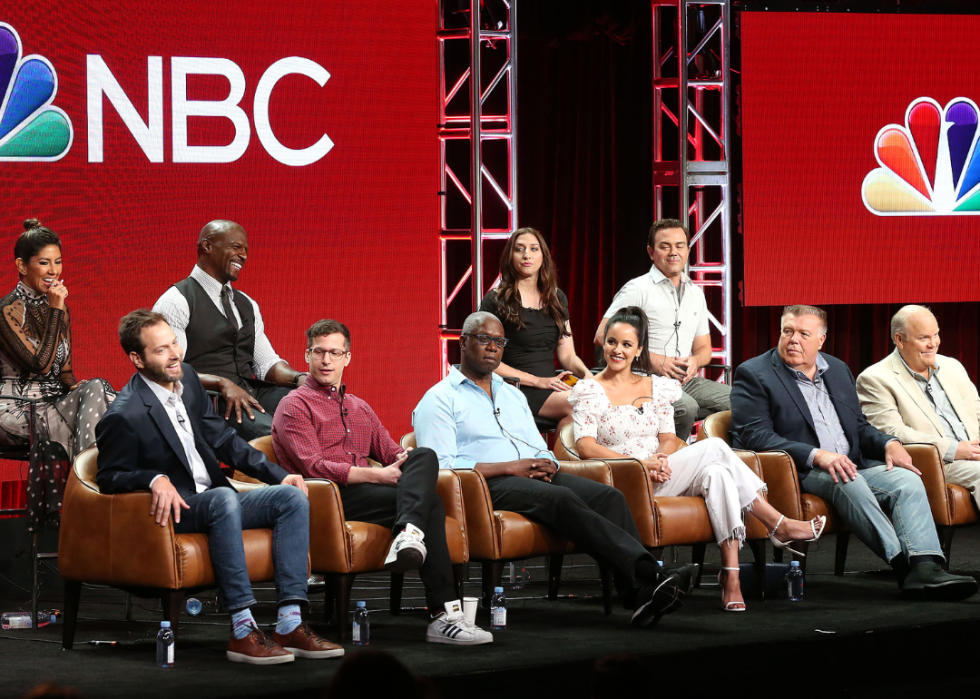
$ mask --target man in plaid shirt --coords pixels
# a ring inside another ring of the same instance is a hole
[[[368,404],[347,391],[342,375],[351,358],[349,329],[335,320],[320,320],[307,329],[309,375],[307,381],[281,401],[273,418],[272,433],[274,448],[280,465],[288,472],[301,474],[307,478],[327,478],[339,485],[346,519],[390,526],[395,537],[385,561],[385,567],[398,573],[417,569],[426,591],[427,604],[435,615],[427,630],[426,641],[459,645],[474,645],[492,642],[493,636],[465,620],[460,599],[456,596],[452,566],[446,541],[444,506],[436,491],[439,463],[432,449],[401,450]],[[382,468],[373,468],[369,458],[380,463]]]

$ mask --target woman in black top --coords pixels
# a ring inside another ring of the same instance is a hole
[[[520,228],[512,234],[502,254],[500,267],[501,284],[482,299],[480,310],[494,314],[502,322],[508,342],[496,373],[504,377],[517,378],[533,414],[563,423],[570,419],[572,410],[565,393],[571,387],[562,381],[571,374],[579,378],[591,377],[591,373],[575,352],[565,294],[558,288],[555,267],[547,246],[540,232],[532,228]],[[555,353],[564,372],[555,376]]]

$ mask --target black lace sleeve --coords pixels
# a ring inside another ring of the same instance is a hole
[[[67,330],[67,314],[61,309],[46,308],[41,336],[37,348],[23,331],[23,321],[26,310],[22,301],[16,297],[10,296],[0,301],[3,317],[0,326],[0,340],[9,357],[25,371],[35,374],[43,374],[50,370],[56,351],[58,341],[63,329]]]

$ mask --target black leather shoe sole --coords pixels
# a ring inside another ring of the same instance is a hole
[[[678,586],[679,582],[676,576],[671,576],[652,588],[652,592],[646,592],[650,588],[645,588],[638,594],[638,605],[631,618],[631,625],[635,627],[645,627],[655,625],[663,615],[673,612],[683,604],[683,591]]]
[[[938,601],[959,601],[969,598],[979,590],[976,580],[968,579],[953,580],[936,584],[925,584],[920,587],[904,588],[901,592],[902,599]]]

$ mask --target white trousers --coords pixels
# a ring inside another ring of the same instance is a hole
[[[751,509],[756,498],[766,490],[766,485],[732,450],[724,441],[718,438],[710,438],[678,450],[667,458],[672,475],[668,481],[654,485],[654,495],[659,496],[700,496],[704,498],[713,531],[719,544],[731,539],[737,539],[741,548],[745,535],[743,512]]]

